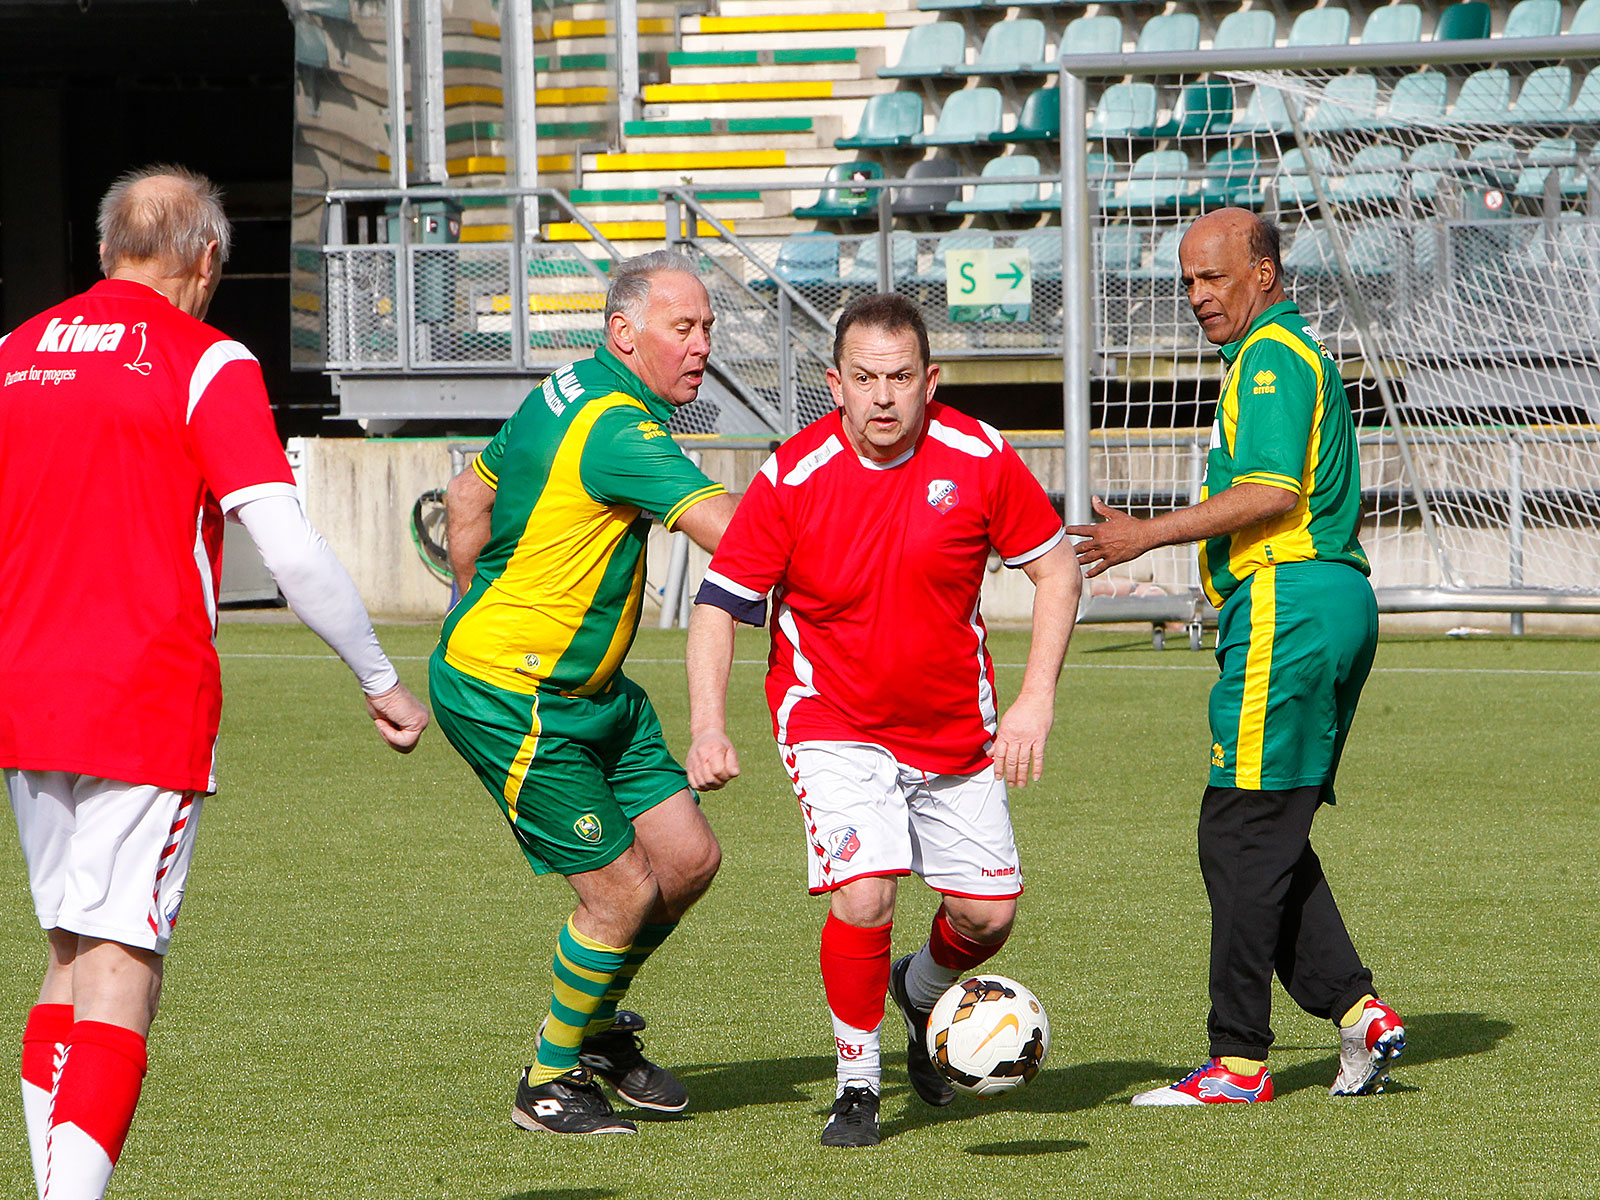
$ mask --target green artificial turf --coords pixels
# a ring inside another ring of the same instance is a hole
[[[1212,658],[1124,632],[1082,631],[1067,662],[1044,781],[1012,796],[1027,883],[1016,933],[994,966],[1033,987],[1053,1017],[1053,1050],[1038,1080],[1011,1096],[930,1110],[909,1093],[895,1013],[887,1024],[883,1145],[871,1150],[823,1150],[816,1137],[832,1093],[832,1045],[815,962],[823,902],[805,896],[802,835],[759,692],[764,636],[741,634],[732,708],[745,775],[704,806],[726,849],[721,877],[629,996],[651,1022],[647,1048],[691,1089],[689,1119],[642,1122],[639,1136],[567,1140],[515,1130],[507,1115],[546,998],[552,938],[572,906],[565,884],[529,873],[493,804],[435,729],[407,759],[381,748],[346,671],[296,625],[227,622],[220,637],[228,699],[219,760],[223,791],[207,804],[140,1107],[112,1197],[316,1197],[550,1200],[904,1197],[1582,1197],[1600,1194],[1595,1109],[1600,878],[1600,645],[1591,640],[1386,638],[1345,757],[1339,805],[1318,817],[1316,842],[1359,947],[1408,1025],[1409,1043],[1388,1095],[1332,1100],[1335,1034],[1276,993],[1275,1103],[1245,1109],[1132,1110],[1128,1096],[1181,1074],[1203,1058],[1207,916],[1194,850],[1195,810],[1210,753],[1204,711]],[[11,824],[0,821],[0,986],[11,1029],[0,1064],[15,1079],[20,1027],[44,953]],[[680,632],[642,632],[628,670],[654,695],[670,742],[682,753],[686,723]],[[0,1197],[32,1197],[15,1084],[0,1087]],[[383,630],[405,678],[421,693],[432,628]],[[896,954],[924,938],[934,898],[914,881],[903,888]],[[1016,690],[1026,635],[993,635],[1002,698]]]

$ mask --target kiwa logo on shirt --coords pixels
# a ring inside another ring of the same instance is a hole
[[[44,331],[36,348],[36,352],[59,353],[103,352],[117,350],[126,332],[126,328],[122,323],[86,324],[81,314],[68,322],[53,317]]]

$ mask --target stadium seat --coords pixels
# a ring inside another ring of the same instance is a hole
[[[968,214],[1020,211],[1027,201],[1039,199],[1039,186],[1038,182],[1020,183],[997,183],[977,184],[971,201],[955,201],[949,205],[949,212]],[[1012,176],[1040,175],[1040,164],[1034,156],[1025,153],[991,159],[981,171],[984,179],[1001,179]]]
[[[940,238],[934,250],[928,266],[914,276],[916,283],[944,288],[947,277],[947,252],[956,252],[993,249],[994,245],[994,235],[988,232],[976,231],[963,231],[945,235]]]
[[[834,146],[845,149],[885,148],[907,145],[913,137],[921,134],[923,126],[923,103],[920,95],[913,91],[898,91],[873,95],[865,107],[857,133],[854,137],[835,139]]]
[[[1564,124],[1568,122],[1572,93],[1571,69],[1565,65],[1541,67],[1533,71],[1524,82],[1509,119],[1517,124]]]
[[[1170,52],[1192,51],[1198,49],[1200,30],[1199,18],[1191,13],[1165,13],[1149,18],[1140,32],[1135,49],[1136,53]]]
[[[1420,70],[1401,77],[1394,85],[1383,119],[1383,125],[1387,128],[1405,129],[1414,124],[1428,124],[1440,122],[1443,117],[1448,84],[1447,76],[1437,71]]]
[[[1316,191],[1307,166],[1307,155],[1298,147],[1285,152],[1280,161],[1277,183],[1277,194],[1280,203],[1287,204],[1313,205],[1317,203]],[[1327,151],[1318,146],[1312,146],[1310,162],[1324,179],[1325,187],[1330,184],[1328,177],[1334,169],[1333,160]]]
[[[1079,17],[1070,22],[1063,33],[1059,51],[1061,55],[1116,53],[1122,53],[1124,32],[1121,20],[1115,16],[1101,15]]]
[[[1463,177],[1469,184],[1505,190],[1513,185],[1520,170],[1520,165],[1516,151],[1509,142],[1499,140],[1480,142],[1472,148],[1467,160],[1474,168],[1464,173]]]
[[[1229,126],[1233,117],[1235,100],[1232,84],[1224,80],[1186,84],[1174,104],[1169,120],[1156,128],[1152,135],[1158,138],[1179,137],[1193,137]]]
[[[773,273],[797,288],[836,288],[840,281],[840,239],[830,234],[809,232],[794,234],[784,240],[779,249]],[[775,290],[775,285],[771,279],[761,278],[754,281],[753,286],[758,290]]]
[[[1348,9],[1330,6],[1310,9],[1301,12],[1292,25],[1287,42],[1287,46],[1296,47],[1342,45],[1348,43],[1350,19]]]
[[[1252,93],[1241,115],[1228,126],[1227,132],[1234,134],[1255,134],[1289,131],[1292,127],[1282,91],[1275,88],[1258,86]]]
[[[1584,196],[1587,192],[1587,177],[1577,165],[1556,165],[1569,164],[1577,157],[1576,142],[1570,138],[1546,138],[1537,143],[1527,157],[1527,164],[1519,175],[1513,189],[1515,195],[1534,198],[1544,195],[1548,175],[1557,170],[1559,195],[1564,198]]]
[[[840,282],[852,287],[878,288],[879,238],[874,234],[857,241],[854,259],[849,270],[840,275]],[[910,232],[897,231],[890,234],[891,248],[891,289],[897,283],[908,281],[915,276],[917,264],[917,238]]]
[[[1098,102],[1087,133],[1089,139],[1106,139],[1149,136],[1156,123],[1158,108],[1157,90],[1153,84],[1138,82],[1130,83],[1113,83],[1105,89]]]
[[[1369,223],[1353,226],[1347,223],[1338,227],[1344,241],[1346,261],[1354,274],[1369,277],[1389,276],[1395,272],[1403,256],[1395,226],[1388,223]],[[1325,223],[1308,223],[1299,227],[1282,258],[1286,273],[1333,276],[1340,270],[1333,241],[1334,231]]]
[[[1326,133],[1365,130],[1379,127],[1376,77],[1365,72],[1335,77],[1329,81],[1315,110],[1307,120],[1307,128],[1313,132]]]
[[[1184,229],[1180,228],[1164,229],[1156,242],[1147,260],[1119,273],[1128,279],[1177,282],[1180,272],[1178,251]]]
[[[950,204],[960,200],[962,189],[958,184],[909,183],[905,186],[895,189],[891,207],[895,217],[934,216],[945,214]],[[964,174],[959,164],[947,158],[934,158],[913,163],[905,175],[908,181],[924,181]]]
[[[917,9],[925,11],[956,10],[977,9],[985,6],[986,0],[918,0]]]
[[[909,31],[898,62],[894,66],[879,68],[878,75],[885,78],[910,78],[938,76],[946,68],[958,68],[964,65],[966,50],[966,31],[958,21],[935,21],[914,27]]]
[[[1102,270],[1122,275],[1142,265],[1144,251],[1144,226],[1129,224],[1115,224],[1102,227],[1097,242]]]
[[[1259,158],[1254,148],[1246,146],[1220,150],[1214,153],[1206,163],[1198,200],[1203,208],[1209,209],[1245,203],[1252,184],[1259,169]]]
[[[793,210],[793,217],[803,220],[845,220],[872,214],[877,208],[880,189],[833,186],[823,190],[816,204]],[[856,179],[883,179],[883,167],[877,163],[862,161],[853,161],[834,165],[826,176],[828,181],[843,184]]]
[[[1330,184],[1331,198],[1343,203],[1374,202],[1396,202],[1403,198],[1404,186],[1402,176],[1398,169],[1403,164],[1402,148],[1392,144],[1368,145],[1356,153],[1341,177]]]
[[[1100,201],[1103,210],[1123,212],[1146,212],[1169,211],[1183,206],[1196,196],[1197,183],[1185,177],[1191,168],[1187,154],[1180,150],[1157,150],[1144,153],[1132,164],[1127,181],[1119,189],[1102,194]]]
[[[1481,0],[1466,0],[1443,8],[1434,29],[1434,41],[1484,39],[1490,37],[1491,14],[1489,5]]]
[[[1510,80],[1506,68],[1486,68],[1470,74],[1463,82],[1455,102],[1446,119],[1449,124],[1505,124],[1509,118]]]
[[[1274,13],[1266,9],[1232,10],[1220,21],[1212,45],[1213,50],[1227,50],[1269,48],[1275,43],[1277,20]]]
[[[1561,0],[1518,0],[1507,16],[1501,35],[1505,38],[1534,38],[1553,37],[1560,34],[1562,13]]]
[[[1407,162],[1414,168],[1453,163],[1459,160],[1458,147],[1453,143],[1440,141],[1426,142],[1412,150]],[[1443,172],[1414,170],[1410,174],[1410,184],[1414,198],[1429,203],[1437,198],[1440,187],[1446,176]]]
[[[909,142],[914,146],[954,146],[987,143],[992,134],[1000,131],[1004,103],[999,91],[989,87],[975,87],[954,92],[946,99],[935,129],[932,133],[914,135]]]
[[[1373,9],[1368,16],[1359,40],[1361,44],[1388,44],[1421,41],[1421,10],[1417,5],[1409,3],[1392,3]]]
[[[1579,35],[1600,33],[1600,0],[1584,0],[1576,12],[1567,31],[1570,35]]]
[[[1016,234],[1012,247],[1029,251],[1031,272],[1035,281],[1046,280],[1060,280],[1062,272],[1062,235],[1060,227]]]
[[[1024,100],[1015,125],[1011,130],[992,134],[989,140],[1000,143],[1055,142],[1059,140],[1060,126],[1060,88],[1052,86],[1030,93]]]
[[[1043,21],[1032,18],[1017,18],[998,22],[989,28],[976,61],[970,68],[955,67],[947,69],[946,74],[964,74],[974,76],[1045,72],[1053,65],[1046,61],[1045,50],[1046,31]]]

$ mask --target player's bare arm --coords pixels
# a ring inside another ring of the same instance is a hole
[[[1021,787],[1041,777],[1046,741],[1053,725],[1057,682],[1074,625],[1082,587],[1082,572],[1067,543],[1063,541],[1045,554],[1023,565],[1023,569],[1035,586],[1030,649],[1020,692],[1000,720],[992,752],[998,770],[1009,786]]]
[[[451,480],[447,488],[447,542],[451,569],[458,592],[464,594],[471,585],[477,556],[489,539],[495,491],[484,482],[470,465]]]
[[[685,532],[697,545],[711,553],[715,552],[738,505],[738,496],[730,493],[721,493],[694,504],[680,515],[675,526],[675,531]]]
[[[715,605],[701,603],[693,608],[688,629],[686,660],[689,687],[691,743],[685,762],[689,785],[697,790],[718,790],[740,773],[737,753],[726,733],[726,696],[735,643],[735,624],[733,616]]]
[[[1265,484],[1240,483],[1201,503],[1150,519],[1141,519],[1105,504],[1098,496],[1091,499],[1094,512],[1103,519],[1097,524],[1066,526],[1067,535],[1085,539],[1076,545],[1076,555],[1087,576],[1093,577],[1113,566],[1136,559],[1148,551],[1163,546],[1194,542],[1235,532],[1291,511],[1299,501],[1299,493]]]

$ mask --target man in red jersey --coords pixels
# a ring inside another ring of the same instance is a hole
[[[122,176],[103,199],[98,220],[105,281],[0,337],[0,568],[9,585],[0,595],[0,761],[49,954],[43,986],[24,1030],[21,1075],[25,1117],[39,1195],[54,1200],[102,1197],[132,1119],[146,1067],[146,1037],[157,1008],[163,963],[184,891],[203,797],[214,791],[213,758],[222,700],[214,639],[223,519],[242,521],[295,612],[341,656],[357,677],[380,736],[402,753],[413,747],[429,719],[382,652],[354,583],[304,516],[273,423],[258,363],[246,348],[203,323],[231,235],[214,186],[182,168],[154,167]]]
[[[935,1001],[952,983],[997,952],[1010,932],[1022,883],[1005,790],[1038,778],[1054,711],[1056,682],[1073,625],[1082,579],[1048,496],[997,431],[933,400],[938,378],[919,310],[899,295],[876,295],[854,301],[839,318],[828,380],[838,409],[785,442],[761,467],[711,562],[691,620],[688,653],[693,739],[686,765],[692,787],[716,789],[740,773],[736,752],[725,732],[725,699],[736,621],[763,625],[770,591],[775,608],[766,692],[782,757],[798,798],[807,834],[810,891],[831,896],[822,936],[821,970],[837,1048],[836,1099],[821,1138],[824,1145],[858,1146],[878,1143],[879,1030],[890,988],[908,1023],[908,1071],[917,1094],[929,1104],[948,1105],[954,1094],[927,1054],[926,1022]],[[978,596],[991,547],[1034,582],[1033,635],[1021,692],[1000,718]],[[890,944],[897,878],[915,872],[943,896],[926,944],[891,966]]]

